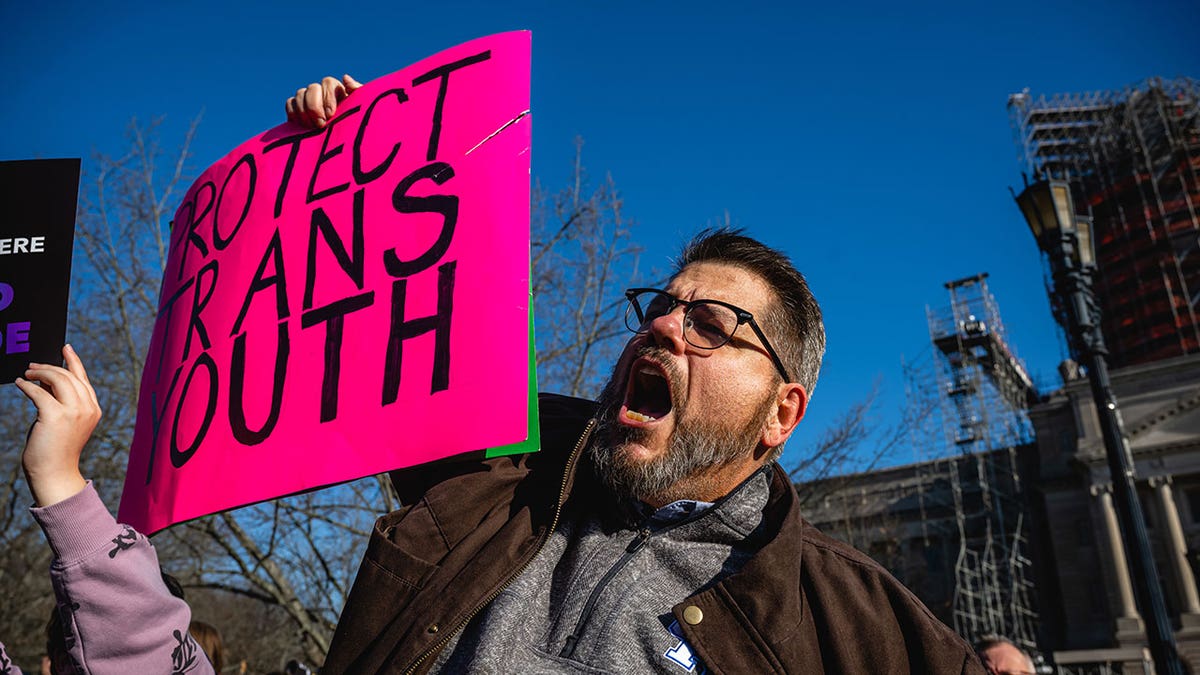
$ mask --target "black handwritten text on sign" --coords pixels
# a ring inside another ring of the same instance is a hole
[[[522,383],[527,374],[528,242],[528,33],[507,33],[467,43],[364,86],[342,103],[336,116],[320,131],[284,124],[243,145],[200,176],[176,212],[155,333],[144,375],[126,498],[137,475],[137,495],[169,490],[177,502],[179,472],[210,476],[217,484],[237,483],[220,498],[198,494],[191,512],[206,513],[219,504],[244,503],[496,444],[488,437],[525,435],[524,427],[509,434],[507,416],[525,411]],[[505,400],[493,414],[489,397]]]

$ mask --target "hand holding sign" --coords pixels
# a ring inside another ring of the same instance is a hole
[[[68,344],[63,350],[66,368],[46,364],[32,363],[25,373],[26,379],[17,379],[15,384],[37,407],[37,418],[29,434],[21,459],[29,487],[38,506],[47,507],[77,494],[86,484],[79,470],[79,457],[101,416],[98,400],[79,357]]]
[[[333,116],[337,107],[348,95],[363,86],[346,73],[340,81],[332,77],[324,77],[321,83],[314,83],[305,88],[298,89],[296,95],[284,103],[288,121],[312,128],[324,128],[329,118]]]
[[[288,107],[289,117],[318,127],[283,124],[244,144],[205,172],[189,190],[175,216],[158,317],[142,380],[138,420],[119,517],[145,533],[204,514],[468,451],[521,441],[527,434],[528,368],[529,34],[518,31],[466,43],[359,88],[353,79],[333,80],[299,91]]]

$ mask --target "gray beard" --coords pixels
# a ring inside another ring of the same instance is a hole
[[[772,401],[770,396],[765,396],[748,422],[740,428],[730,428],[709,420],[685,422],[686,402],[680,399],[682,381],[668,359],[661,360],[671,384],[672,404],[676,425],[669,438],[667,452],[661,457],[649,462],[629,462],[624,448],[627,443],[645,443],[649,435],[645,430],[622,425],[616,420],[626,392],[616,385],[617,375],[615,371],[601,394],[597,435],[597,441],[589,448],[589,456],[595,476],[618,497],[647,501],[653,499],[666,503],[696,497],[688,494],[686,479],[725,465],[754,451],[758,445],[763,422]],[[663,350],[648,346],[639,351],[638,357]]]

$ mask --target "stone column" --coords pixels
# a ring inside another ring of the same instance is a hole
[[[1116,619],[1116,639],[1119,645],[1141,644],[1145,641],[1144,626],[1136,605],[1117,516],[1112,499],[1112,484],[1091,485],[1090,492],[1096,498],[1104,525],[1105,537],[1114,573],[1119,602],[1118,615]]]
[[[1170,476],[1150,477],[1149,484],[1154,488],[1157,497],[1168,557],[1168,566],[1173,570],[1178,583],[1182,602],[1181,613],[1200,615],[1200,595],[1198,595],[1196,582],[1186,558],[1186,545],[1180,520],[1172,492]]]
[[[1176,640],[1181,658],[1188,663],[1194,673],[1200,666],[1200,606],[1195,579],[1186,559],[1186,545],[1171,485],[1171,476],[1151,477],[1148,482],[1155,490],[1168,560],[1167,565],[1173,572],[1178,584],[1180,599],[1180,630],[1176,632]]]

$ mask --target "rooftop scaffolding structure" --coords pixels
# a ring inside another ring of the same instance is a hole
[[[1033,97],[1027,90],[1008,97],[1009,116],[1026,176],[1070,181],[1078,204],[1088,203],[1093,216],[1097,271],[1094,287],[1102,312],[1101,326],[1113,369],[1200,352],[1200,82],[1190,78],[1167,80],[1155,78],[1118,90]],[[1067,325],[1062,306],[1052,307],[1061,326]]]
[[[926,541],[956,540],[958,549],[954,566],[953,621],[956,630],[971,641],[990,633],[1005,635],[1026,649],[1036,649],[1037,619],[1016,448],[1032,442],[1032,429],[1025,411],[1039,396],[1024,366],[1008,346],[998,307],[987,285],[986,273],[946,283],[950,304],[940,310],[926,309],[933,354],[929,362],[905,366],[910,406],[936,411],[913,425],[913,446],[917,455],[917,499],[922,513],[954,513],[954,518],[931,519],[925,532]]]

